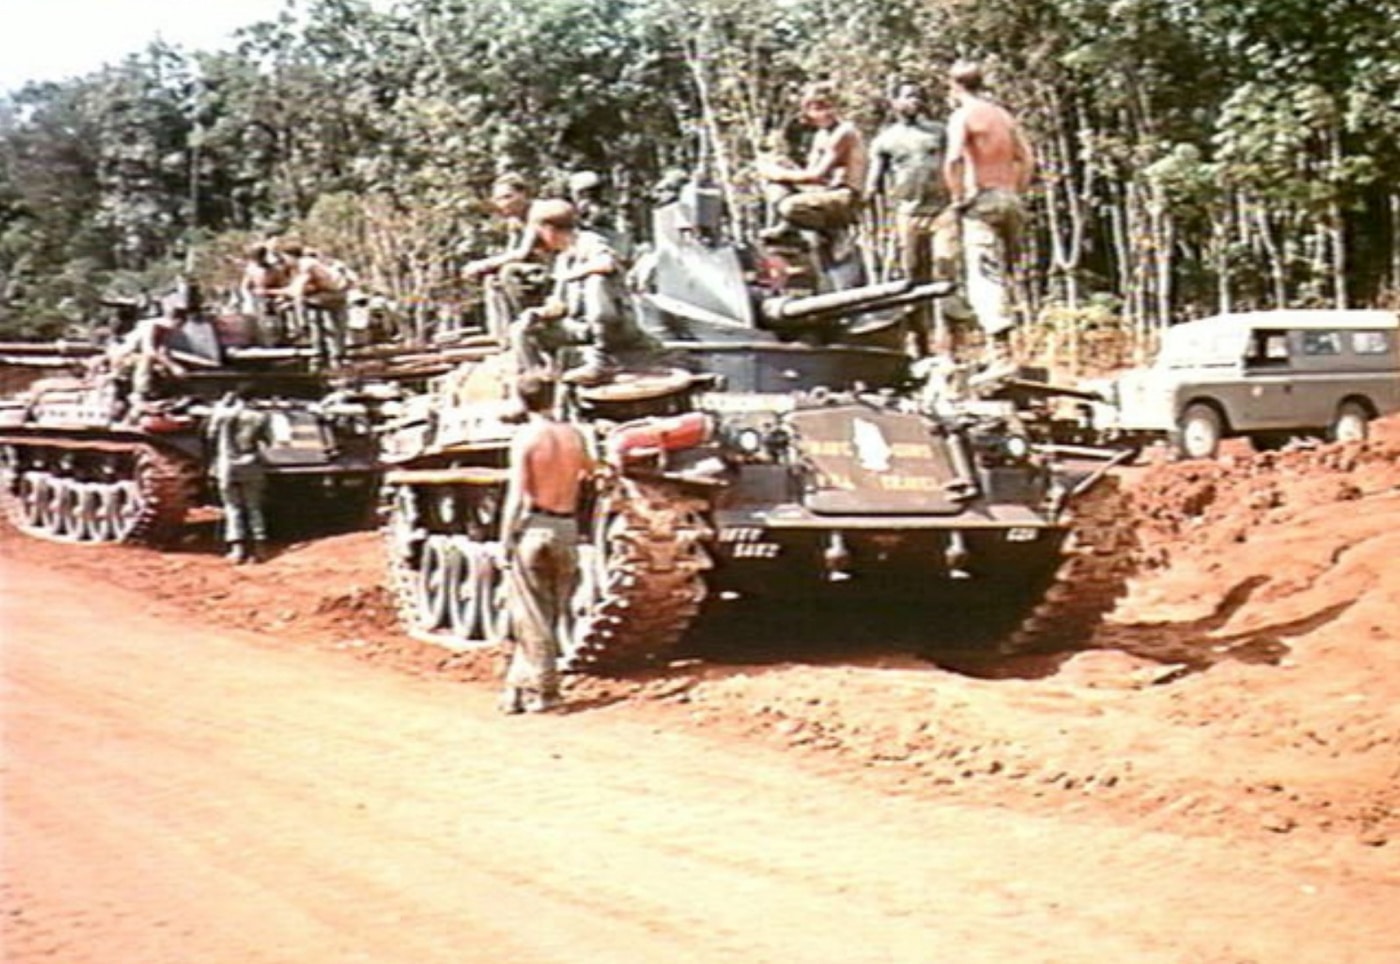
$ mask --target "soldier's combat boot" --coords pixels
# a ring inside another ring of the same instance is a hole
[[[252,564],[260,564],[266,561],[267,555],[266,544],[264,540],[254,540],[248,553],[246,561]]]
[[[561,697],[556,693],[547,693],[533,692],[524,700],[523,708],[526,713],[545,713],[556,709],[561,703]]]
[[[248,560],[248,551],[246,543],[240,541],[231,543],[225,558],[229,561],[235,564],[245,564]]]
[[[594,359],[586,362],[567,371],[562,375],[561,380],[568,384],[584,387],[594,387],[611,382],[619,370],[614,366],[602,360]]]
[[[513,715],[522,713],[525,709],[524,692],[520,687],[507,686],[503,692],[498,703],[498,709],[502,714]]]

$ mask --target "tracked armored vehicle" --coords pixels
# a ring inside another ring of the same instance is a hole
[[[827,253],[812,247],[812,270],[784,272],[773,254],[723,237],[714,196],[697,189],[656,216],[656,245],[638,306],[649,329],[666,337],[665,364],[652,371],[625,373],[611,384],[574,391],[565,408],[609,470],[595,481],[582,511],[582,577],[567,627],[567,657],[576,668],[606,669],[651,661],[670,655],[702,610],[726,600],[899,602],[932,607],[972,595],[1024,597],[1051,582],[1069,532],[1068,500],[1094,473],[1070,477],[1037,444],[1014,404],[993,398],[953,398],[913,379],[898,346],[907,309],[948,292],[946,285],[879,284],[842,288]],[[494,641],[505,636],[498,529],[511,436],[510,361],[502,357],[457,370],[416,400],[385,436],[386,544],[393,584],[410,627],[457,644]],[[801,276],[803,288],[785,289],[773,280]]]
[[[169,347],[188,372],[141,405],[131,403],[120,381],[97,365],[99,350],[15,345],[3,359],[10,370],[59,367],[65,374],[40,378],[0,400],[0,499],[11,522],[27,534],[84,543],[168,543],[177,537],[191,509],[218,501],[206,477],[210,454],[202,431],[213,402],[237,384],[251,392],[251,404],[269,410],[276,444],[268,450],[268,510],[283,532],[292,520],[366,517],[374,497],[375,459],[367,406],[352,397],[330,395],[325,379],[271,354],[251,350],[239,359],[224,350],[215,324],[194,318],[177,333]]]

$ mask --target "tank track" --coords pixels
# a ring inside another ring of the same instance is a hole
[[[1117,478],[1107,477],[1074,502],[1073,519],[1064,558],[1037,602],[1014,630],[999,644],[1003,654],[1058,652],[1082,648],[1091,641],[1102,620],[1125,592],[1127,579],[1133,569],[1134,536],[1131,521],[1133,517],[1129,497],[1122,492]]]
[[[35,523],[16,489],[27,473],[15,473],[8,468],[0,490],[0,507],[14,526],[28,535],[65,542],[82,541],[93,543],[113,542],[158,545],[169,542],[179,531],[200,486],[200,466],[191,459],[144,443],[120,448],[106,443],[99,448],[127,459],[132,469],[128,478],[104,482],[82,483],[110,497],[115,489],[130,482],[135,487],[136,507],[120,531],[111,530],[106,537],[90,531],[80,536]],[[78,451],[95,447],[81,444],[66,445],[47,443],[47,448]],[[68,478],[43,475],[67,485]]]
[[[158,545],[170,541],[181,527],[200,483],[200,466],[188,459],[164,452],[150,445],[140,445],[136,453],[136,480],[141,499],[141,508],[136,520],[124,541]]]
[[[418,573],[412,564],[412,541],[422,535],[412,531],[416,521],[405,516],[405,509],[397,491],[386,486],[382,494],[381,512],[383,519],[380,529],[386,561],[386,586],[391,596],[401,625],[411,630],[417,620],[417,597]]]
[[[566,653],[565,664],[568,669],[602,673],[655,662],[670,653],[695,619],[708,592],[703,575],[713,564],[704,544],[714,533],[707,520],[708,502],[664,481],[624,478],[600,502],[599,510],[605,513],[595,532],[592,551],[581,560],[583,567],[593,566],[592,574],[583,577],[571,651]]]

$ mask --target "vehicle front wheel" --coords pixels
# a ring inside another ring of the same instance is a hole
[[[1188,407],[1179,420],[1176,444],[1179,454],[1186,458],[1195,459],[1213,458],[1217,453],[1223,434],[1223,425],[1221,417],[1214,408],[1203,404],[1196,404]]]
[[[1354,402],[1346,402],[1340,406],[1330,429],[1330,437],[1333,441],[1346,443],[1364,441],[1368,438],[1370,415],[1361,404]]]

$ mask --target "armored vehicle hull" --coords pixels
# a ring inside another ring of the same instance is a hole
[[[376,460],[366,407],[354,403],[322,404],[327,386],[318,376],[209,363],[135,410],[124,402],[111,378],[98,374],[40,379],[22,392],[0,401],[0,500],[10,521],[26,534],[83,543],[141,543],[163,545],[178,537],[191,508],[218,503],[208,477],[210,453],[202,431],[215,398],[236,383],[252,391],[251,404],[269,411],[276,443],[266,453],[268,468],[267,510],[286,532],[289,524],[313,517],[319,520],[367,518],[375,496]]]
[[[1072,523],[1066,507],[1072,490],[1085,487],[1039,446],[1012,402],[979,398],[950,403],[921,387],[899,349],[910,309],[950,292],[949,284],[863,283],[850,257],[837,265],[830,242],[813,242],[806,270],[788,270],[774,254],[729,241],[715,218],[715,198],[702,191],[657,213],[654,255],[637,275],[648,280],[637,298],[638,315],[665,346],[655,371],[623,373],[613,384],[573,390],[561,410],[582,430],[605,472],[591,482],[580,513],[582,578],[563,632],[567,660],[579,668],[602,670],[667,658],[700,614],[724,599],[791,600],[851,598],[943,607],[974,596],[1028,605],[1060,570]],[[509,578],[498,537],[510,442],[512,360],[499,356],[444,376],[384,434],[386,548],[404,619],[416,631],[458,646],[497,641],[510,634],[503,604]]]

